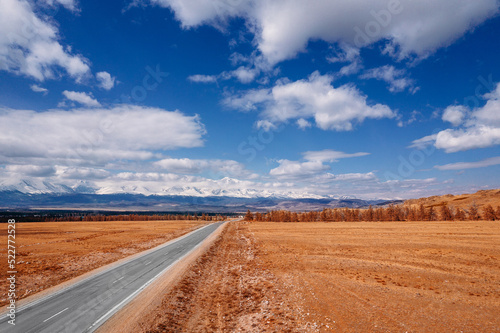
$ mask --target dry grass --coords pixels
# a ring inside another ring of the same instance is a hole
[[[414,223],[298,223],[291,224],[277,223],[256,223],[248,225],[248,232],[254,236],[262,254],[261,258],[269,270],[282,280],[289,281],[304,298],[300,305],[310,313],[309,321],[317,324],[321,331],[391,332],[423,332],[438,331],[491,332],[500,331],[500,224],[493,222],[418,222]]]
[[[95,269],[141,251],[149,249],[186,233],[206,223],[194,221],[138,221],[128,222],[119,221],[115,222],[84,222],[16,223],[17,279],[17,293],[20,299],[51,287]],[[0,278],[3,286],[6,282],[7,262],[7,224],[2,224],[0,235]],[[0,301],[0,305],[6,304],[5,293]]]
[[[451,194],[440,196],[433,196],[425,198],[406,200],[405,205],[415,206],[422,204],[426,207],[434,206],[433,207],[441,206],[446,204],[450,207],[465,209],[469,208],[471,205],[476,204],[479,209],[487,205],[490,205],[494,208],[500,206],[500,192],[499,188],[494,190],[482,190],[472,194],[451,195]]]
[[[153,311],[154,318],[142,323],[143,332],[393,332],[494,332],[500,329],[500,223],[490,222],[340,223],[233,223],[215,247],[195,265],[174,291],[164,295],[163,305]]]

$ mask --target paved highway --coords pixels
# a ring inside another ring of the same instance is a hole
[[[93,332],[116,312],[130,301],[148,285],[167,270],[175,262],[187,254],[217,229],[223,222],[219,222],[206,226],[195,231],[151,252],[135,258],[111,269],[102,272],[79,282],[68,288],[20,308],[16,314],[15,326],[8,324],[8,318],[4,314],[0,320],[0,332],[19,333]]]

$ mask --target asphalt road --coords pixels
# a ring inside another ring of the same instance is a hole
[[[87,332],[93,332],[116,312],[130,301],[155,279],[166,271],[174,263],[191,251],[220,226],[222,222],[206,226],[176,240],[165,246],[106,271],[99,273],[72,286],[61,292],[57,292],[49,296],[20,308],[16,314],[15,326],[8,324],[8,317],[4,316],[0,319],[0,332],[37,333],[49,333],[66,332],[70,333]]]

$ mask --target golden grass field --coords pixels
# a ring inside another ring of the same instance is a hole
[[[135,221],[131,222],[118,221],[114,222],[62,222],[16,223],[17,281],[17,293],[19,297],[23,298],[100,267],[141,251],[149,249],[182,235],[206,223],[205,221]],[[3,224],[0,233],[0,277],[3,291],[6,284],[7,260],[7,224]],[[6,304],[6,293],[0,300],[0,305]]]
[[[313,223],[237,223],[233,222],[216,245],[198,262],[175,289],[164,297],[162,306],[152,310],[152,318],[145,318],[141,325],[145,332],[306,332],[492,332],[500,331],[500,222],[453,222]]]
[[[432,332],[437,331],[494,332],[500,329],[500,221],[465,221],[461,222],[373,222],[327,223],[320,222],[292,223],[231,222],[211,248],[199,258],[174,287],[159,297],[163,300],[137,325],[145,332],[327,332]],[[18,293],[24,298],[96,268],[158,245],[188,232],[206,223],[191,221],[151,221],[147,222],[97,222],[17,223]],[[1,269],[5,281],[7,251],[3,251]],[[6,225],[2,230],[1,240],[6,239]]]

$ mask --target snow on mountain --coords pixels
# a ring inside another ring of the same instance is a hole
[[[72,188],[62,184],[53,184],[43,180],[34,178],[33,179],[13,180],[15,179],[4,180],[0,182],[0,191],[18,191],[22,193],[29,194],[38,194],[61,193],[71,193],[75,191]]]
[[[238,179],[224,178],[218,181],[225,185],[224,188],[203,188],[192,186],[173,186],[169,187],[160,185],[153,188],[141,185],[131,184],[119,185],[97,186],[86,181],[77,181],[73,184],[56,184],[37,178],[30,179],[14,180],[7,180],[0,182],[0,191],[18,191],[25,194],[67,194],[71,193],[86,194],[141,194],[147,196],[151,195],[170,196],[214,197],[259,198],[298,199],[323,199],[332,197],[300,192],[250,188],[244,188]]]

